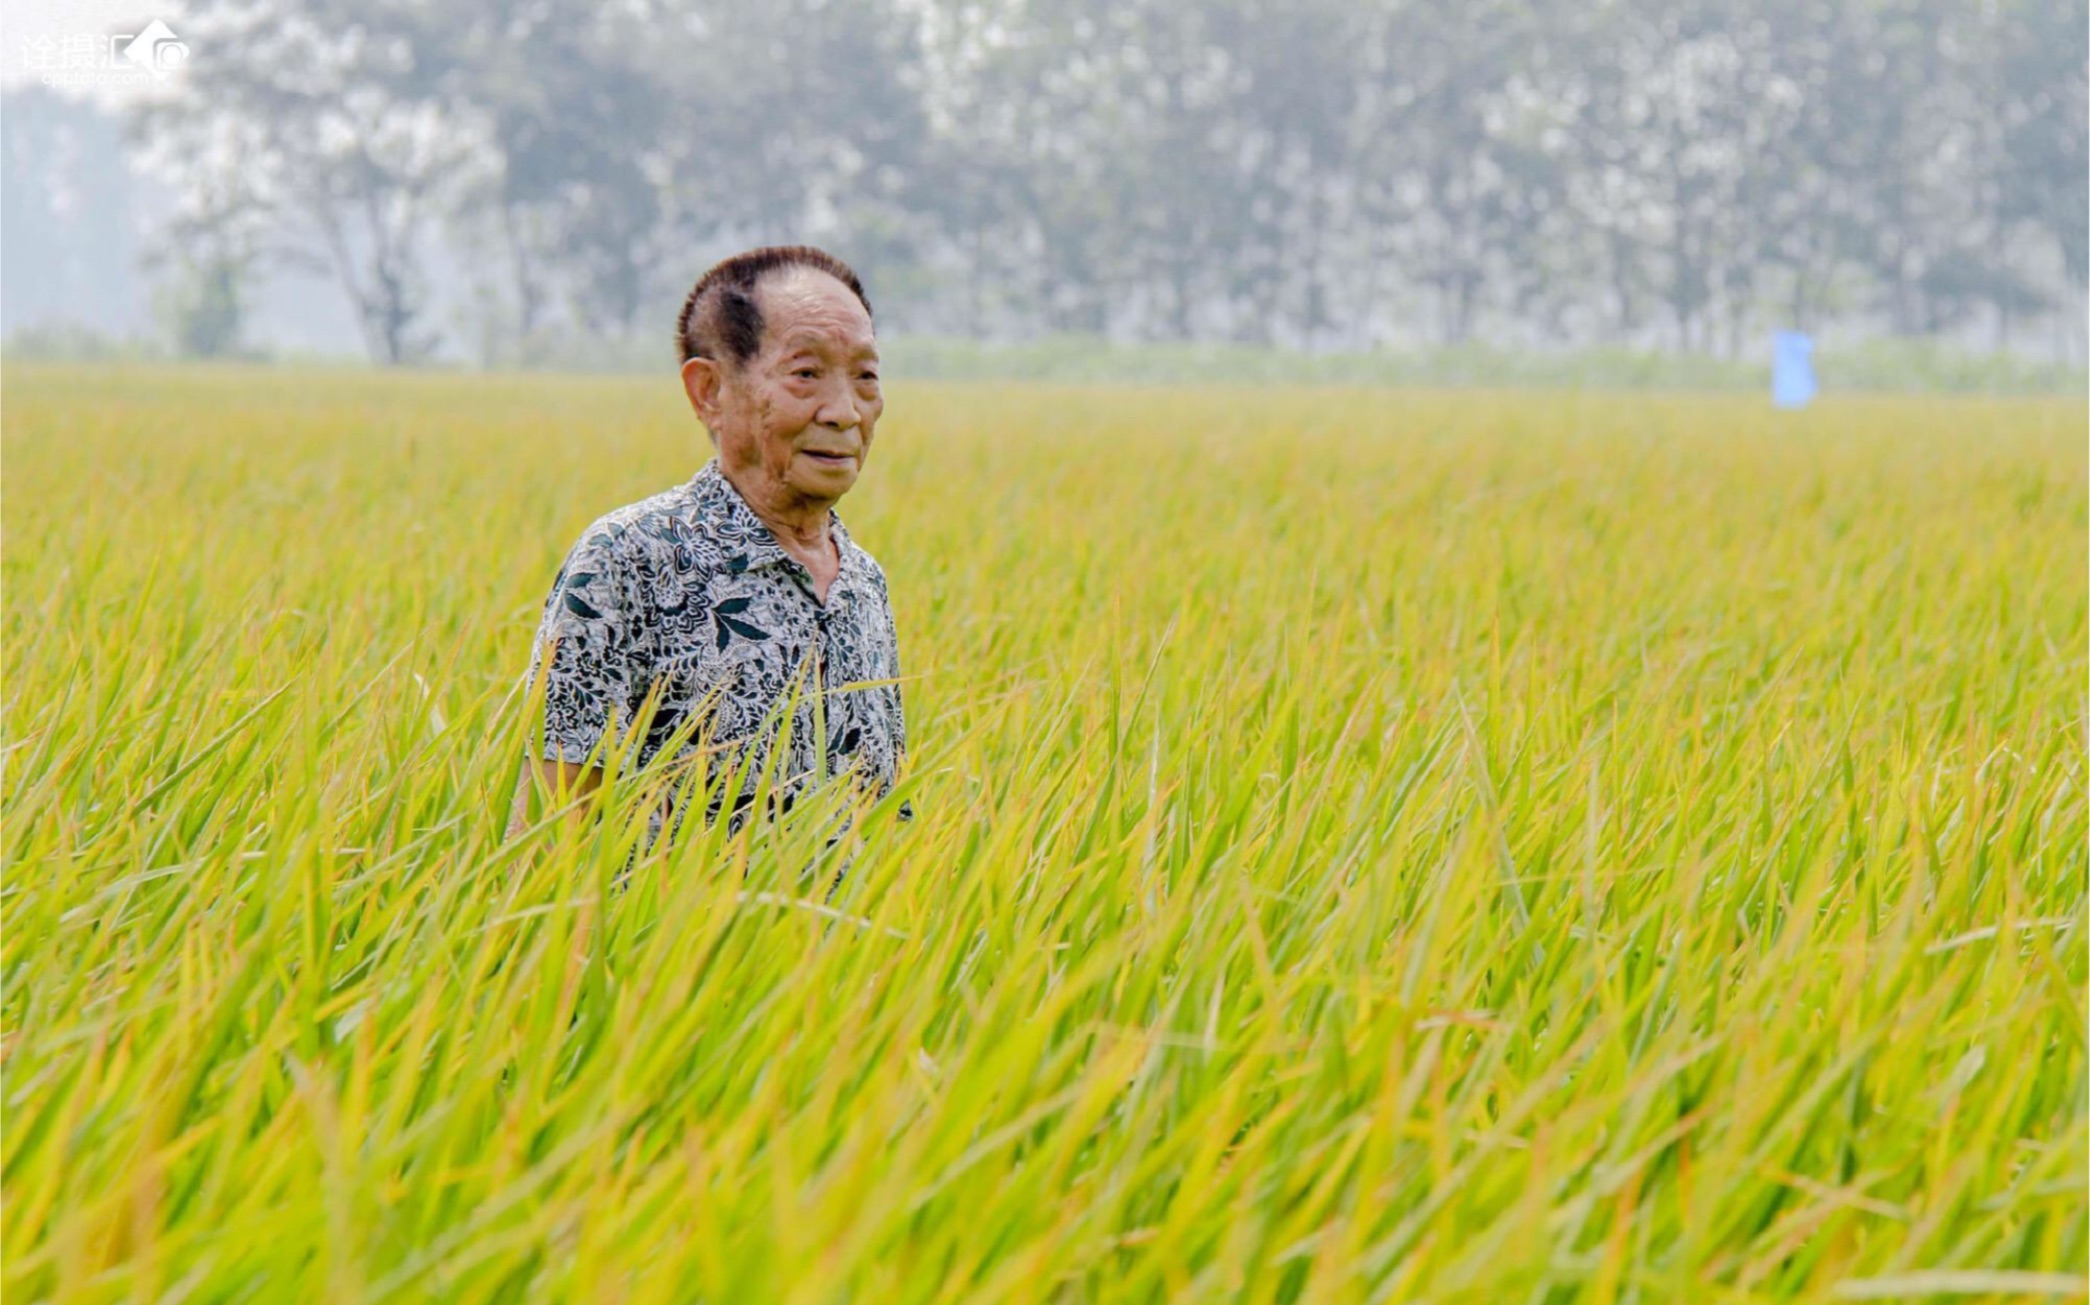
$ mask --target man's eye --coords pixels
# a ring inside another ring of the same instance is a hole
[[[817,371],[812,368],[798,368],[793,374],[800,379],[813,379],[817,377]]]
[[[878,373],[869,371],[862,373],[860,379],[875,384],[879,378]]]

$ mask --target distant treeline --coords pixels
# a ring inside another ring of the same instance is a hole
[[[2086,273],[2086,8],[2056,0],[1612,0],[1570,5],[1491,0],[649,0],[478,5],[449,0],[199,0],[181,27],[193,55],[170,100],[134,115],[133,135],[182,198],[160,244],[187,289],[178,304],[192,351],[234,350],[253,279],[282,261],[329,272],[350,298],[372,357],[411,362],[444,346],[484,362],[537,362],[559,339],[657,337],[663,358],[679,295],[710,257],[749,243],[806,239],[834,248],[865,272],[883,323],[918,332],[1006,340],[1056,333],[1364,351],[1395,344],[1622,345],[1734,357],[1771,324],[2026,343],[2077,351]],[[438,303],[427,270],[434,251],[466,272],[468,303]]]

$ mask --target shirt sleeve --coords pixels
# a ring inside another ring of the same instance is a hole
[[[533,651],[531,675],[544,672],[544,758],[584,764],[608,729],[629,723],[651,679],[650,635],[627,564],[618,556],[615,533],[595,526],[571,549],[548,595]]]

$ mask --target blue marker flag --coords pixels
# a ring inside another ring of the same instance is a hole
[[[1809,335],[1798,331],[1780,330],[1775,333],[1773,347],[1772,394],[1774,405],[1780,408],[1798,408],[1806,406],[1817,394],[1817,385],[1811,357],[1815,345]]]

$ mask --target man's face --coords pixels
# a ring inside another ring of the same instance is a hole
[[[765,506],[781,510],[829,507],[852,487],[867,457],[882,405],[878,357],[869,313],[845,284],[823,272],[793,267],[766,277],[754,291],[763,316],[763,339],[756,354],[738,367],[695,360],[685,366],[685,380],[694,406],[716,438],[723,469]]]

